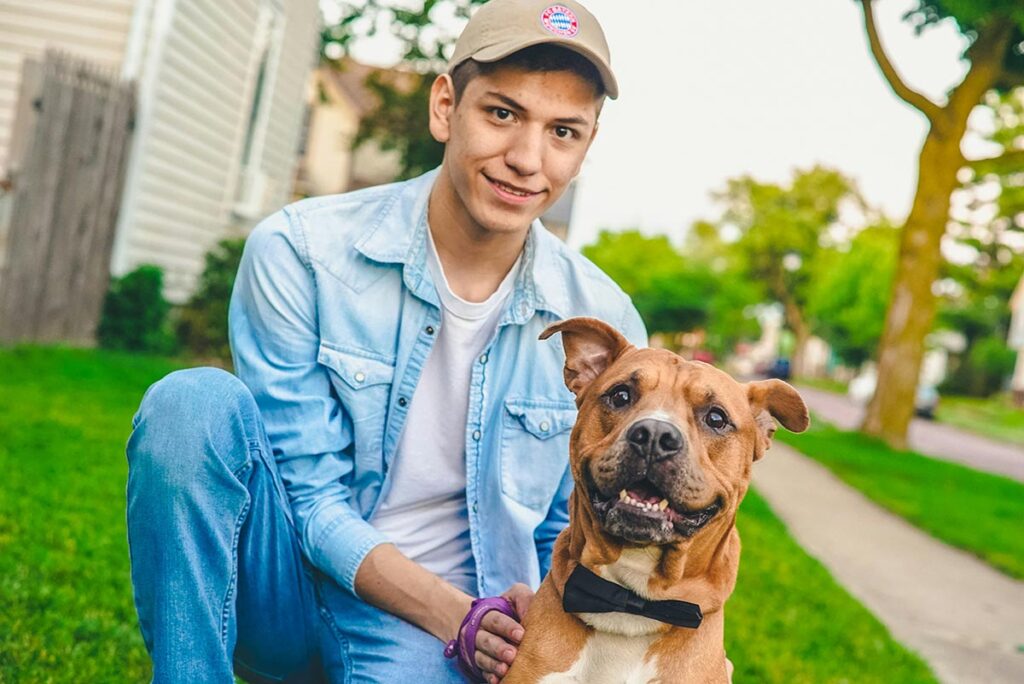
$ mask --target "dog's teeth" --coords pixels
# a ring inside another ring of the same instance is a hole
[[[658,508],[663,511],[669,506],[669,503],[667,499],[663,499],[658,503]]]
[[[623,490],[621,490],[619,495],[619,499],[624,501],[628,498],[628,494],[624,488]]]

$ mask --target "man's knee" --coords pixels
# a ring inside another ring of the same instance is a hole
[[[244,466],[247,443],[256,424],[257,407],[250,391],[236,376],[217,368],[195,368],[170,373],[148,389],[133,422],[133,432],[128,444],[127,454],[131,468],[157,469],[162,475],[161,480],[169,484],[175,481],[189,481],[197,468],[205,467],[204,459],[220,456],[231,470]]]

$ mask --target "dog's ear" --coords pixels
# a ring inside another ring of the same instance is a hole
[[[790,385],[778,379],[760,381],[747,383],[747,395],[758,431],[754,460],[760,459],[771,445],[772,438],[776,430],[776,420],[791,432],[803,432],[809,425],[809,416],[807,407],[797,391]]]
[[[632,346],[618,331],[602,321],[592,318],[578,317],[565,320],[551,325],[541,333],[540,339],[544,340],[556,333],[561,332],[566,358],[564,368],[564,379],[566,386],[577,396],[577,402],[588,385],[596,378],[624,351]]]

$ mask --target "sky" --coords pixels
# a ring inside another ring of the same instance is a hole
[[[605,105],[597,137],[580,174],[569,242],[577,247],[593,241],[601,229],[638,228],[648,234],[665,233],[678,244],[694,220],[716,218],[720,210],[711,195],[730,178],[749,174],[762,181],[786,183],[794,170],[820,163],[839,169],[854,179],[868,202],[899,222],[907,215],[913,196],[918,154],[926,132],[925,117],[891,93],[869,52],[859,3],[852,0],[590,0],[584,3],[602,23],[612,52],[612,65],[620,86],[620,98]],[[959,58],[965,42],[952,25],[940,25],[917,37],[901,16],[915,0],[876,0],[876,15],[883,44],[906,83],[942,104],[947,91],[962,78],[966,68]],[[382,66],[394,61],[395,45],[385,36],[355,46],[355,58]],[[985,148],[976,140],[966,140],[965,152],[981,157]]]

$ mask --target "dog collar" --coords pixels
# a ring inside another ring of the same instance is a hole
[[[643,616],[665,623],[681,627],[696,629],[702,623],[703,615],[699,605],[685,601],[671,600],[649,601],[620,585],[603,579],[579,563],[567,580],[563,593],[563,607],[566,612],[575,613],[597,613],[620,612]]]

